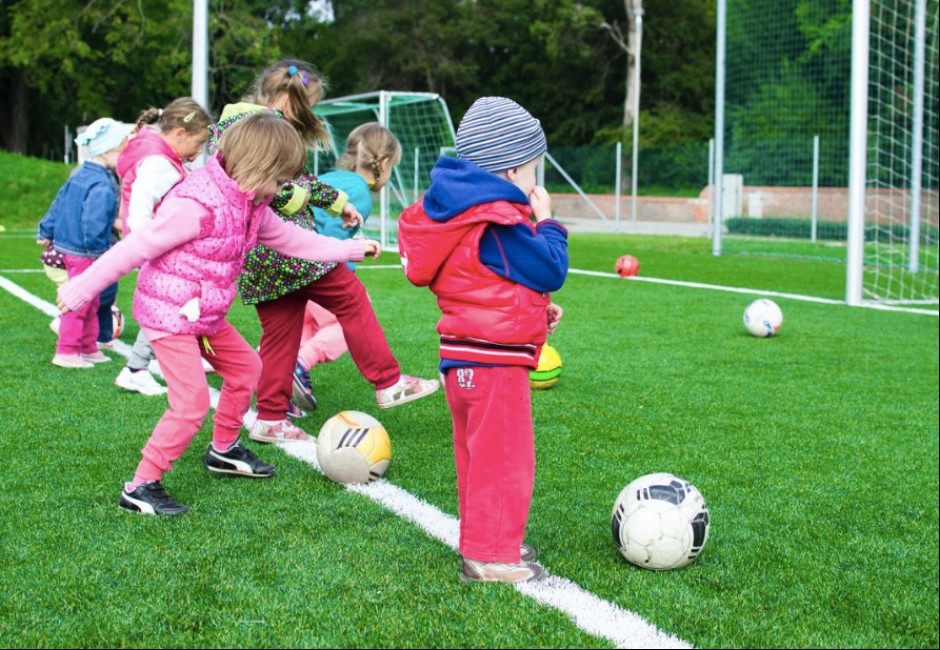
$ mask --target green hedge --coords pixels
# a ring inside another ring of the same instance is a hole
[[[760,218],[735,217],[722,221],[729,234],[810,239],[811,235],[812,222],[806,219]],[[910,227],[900,224],[893,224],[889,226],[867,226],[865,230],[865,241],[906,242],[910,239]],[[848,234],[848,225],[844,222],[819,221],[817,225],[817,240],[846,241]],[[938,227],[923,224],[921,228],[921,243],[926,244],[936,243],[938,239]]]

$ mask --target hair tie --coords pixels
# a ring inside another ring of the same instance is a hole
[[[158,117],[162,117],[164,112],[164,110],[163,108],[159,108],[158,111]]]
[[[288,76],[292,77],[300,73],[302,85],[306,87],[309,82],[309,76],[307,70],[301,70],[295,65],[290,65],[287,70]]]
[[[191,112],[183,118],[183,123],[187,123],[191,122],[194,118],[196,114],[196,110],[194,110]]]

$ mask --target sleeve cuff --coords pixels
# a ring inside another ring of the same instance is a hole
[[[342,190],[336,189],[337,195],[336,199],[326,210],[330,215],[335,216],[341,215],[344,208],[349,199],[349,195]]]
[[[281,210],[284,213],[290,215],[297,213],[304,204],[308,196],[308,192],[298,184],[294,184],[291,198],[284,206]]]

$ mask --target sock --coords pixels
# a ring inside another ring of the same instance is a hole
[[[136,475],[131,482],[125,483],[125,491],[129,493],[134,491],[136,489],[141,485],[153,479],[147,479],[141,478]]]

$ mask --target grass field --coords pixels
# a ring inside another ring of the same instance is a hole
[[[566,311],[553,343],[566,363],[557,387],[533,394],[538,464],[536,488],[527,535],[549,572],[697,647],[938,647],[938,317],[887,312],[775,297],[786,317],[776,339],[752,339],[740,324],[743,309],[756,295],[573,273],[555,299]],[[51,367],[54,341],[45,312],[0,289],[3,340],[0,358],[0,554],[0,644],[6,647],[610,647],[613,642],[510,586],[461,585],[456,551],[362,494],[345,490],[279,448],[247,443],[280,470],[272,481],[224,480],[200,466],[212,421],[164,480],[172,495],[193,510],[172,520],[130,515],[116,506],[121,482],[129,478],[165,401],[122,392],[111,384],[121,361],[80,372]],[[299,422],[312,434],[339,409],[356,409],[376,414],[390,432],[394,457],[385,479],[453,518],[457,511],[448,411],[443,394],[379,413],[373,392],[346,357],[313,373],[320,409]],[[840,298],[844,292],[843,270],[830,262],[711,256],[705,241],[670,238],[578,235],[571,238],[572,269],[609,272],[616,256],[628,252],[641,259],[641,276]],[[656,573],[633,568],[618,555],[608,524],[614,499],[630,479],[654,471],[670,471],[692,481],[703,493],[712,513],[711,537],[698,562],[680,571]],[[409,286],[399,271],[367,264],[360,272],[404,371],[430,377],[436,373],[436,306],[429,292]],[[0,276],[51,303],[54,289],[38,269],[38,250],[28,230],[12,228],[0,236]],[[235,305],[229,318],[252,344],[261,336],[254,311]],[[129,314],[134,276],[122,280],[118,304]],[[132,342],[137,327],[130,322],[123,340]],[[388,253],[378,263],[395,264],[398,258]]]

